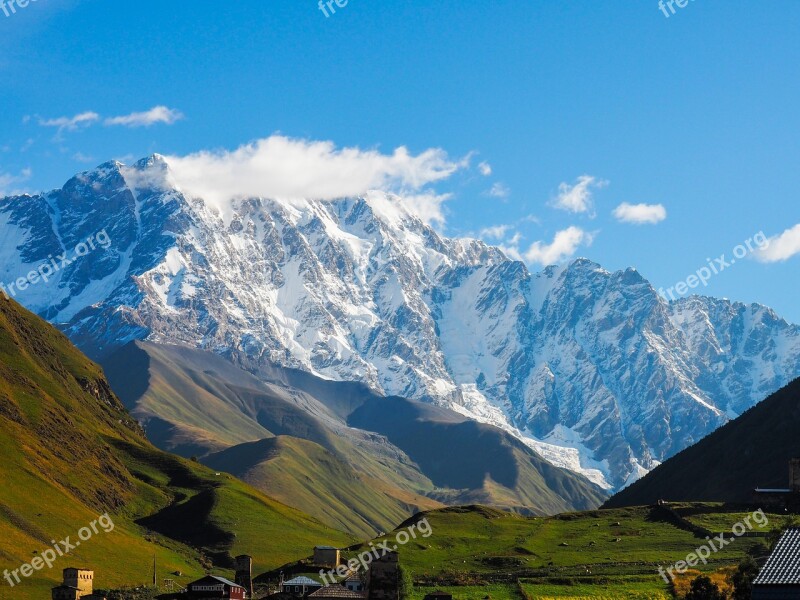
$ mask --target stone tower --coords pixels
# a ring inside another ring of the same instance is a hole
[[[68,568],[63,570],[63,585],[78,589],[78,597],[93,594],[93,582],[94,572],[86,569]]]
[[[235,558],[235,583],[241,586],[246,590],[247,598],[252,600],[253,596],[252,570],[253,562],[252,556],[242,555]]]
[[[399,600],[400,594],[400,575],[399,554],[395,551],[385,552],[378,560],[372,562],[367,576],[367,596],[368,600]]]
[[[794,492],[800,492],[800,458],[794,458],[790,460],[790,480],[789,484],[790,489]]]

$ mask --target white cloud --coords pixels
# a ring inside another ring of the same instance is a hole
[[[71,117],[62,117],[51,119],[39,119],[39,125],[46,127],[56,127],[59,133],[66,131],[75,131],[79,129],[88,127],[97,122],[101,118],[98,113],[91,111],[87,111]]]
[[[621,203],[613,212],[613,216],[620,222],[636,224],[655,224],[665,220],[667,217],[667,212],[664,206],[660,204],[653,205],[643,204],[638,204],[634,205],[627,203]]]
[[[424,193],[425,194],[405,195],[397,200],[403,204],[407,210],[416,216],[425,223],[436,227],[440,229],[444,227],[446,220],[444,209],[444,203],[453,196],[450,194],[446,194]]]
[[[553,207],[573,213],[585,213],[593,211],[593,203],[592,190],[602,188],[608,186],[608,181],[600,180],[593,176],[583,175],[576,180],[575,184],[561,183],[559,186],[559,195],[550,203]]]
[[[487,239],[491,239],[500,240],[504,238],[506,234],[513,226],[505,224],[501,225],[492,226],[482,229],[479,233],[479,237]]]
[[[504,199],[509,197],[512,191],[504,184],[500,182],[496,182],[492,187],[487,193],[488,195],[492,197]]]
[[[132,128],[141,127],[149,127],[155,124],[161,123],[171,125],[185,117],[180,111],[163,106],[156,106],[148,111],[142,112],[136,112],[126,115],[106,118],[104,122],[105,126],[123,126]]]
[[[24,194],[25,190],[15,187],[31,178],[32,172],[31,168],[27,168],[22,170],[19,175],[13,175],[9,173],[4,173],[0,172],[0,197]]]
[[[402,197],[404,206],[427,223],[444,224],[443,203],[450,197],[432,191],[425,186],[447,179],[459,170],[468,167],[468,158],[452,161],[442,149],[429,149],[415,156],[402,146],[390,154],[356,148],[338,148],[332,142],[304,140],[275,135],[240,147],[234,151],[200,152],[183,157],[175,156],[166,157],[174,182],[186,193],[203,199],[222,209],[233,199],[244,197],[262,197],[289,200],[312,199],[326,200],[357,196],[374,189],[396,193]]]
[[[163,106],[157,106],[147,111],[137,112],[126,115],[105,118],[102,123],[106,126],[147,127],[160,123],[170,125],[185,117],[180,111]],[[58,135],[56,139],[60,139],[60,134],[66,131],[75,131],[93,126],[101,121],[101,115],[93,111],[87,111],[71,117],[62,117],[51,119],[45,119],[39,118],[38,122],[40,126],[58,128]],[[30,117],[26,116],[22,122],[30,121]]]
[[[523,255],[527,262],[545,266],[559,263],[573,256],[580,246],[590,246],[595,236],[575,226],[572,226],[564,230],[557,232],[552,243],[548,244],[540,241],[533,243]]]
[[[782,234],[769,238],[767,243],[761,248],[755,251],[754,256],[758,261],[766,263],[780,262],[785,261],[800,253],[800,223],[793,227],[784,231]]]
[[[483,176],[487,177],[491,176],[493,170],[490,164],[484,161],[478,164],[478,170]]]

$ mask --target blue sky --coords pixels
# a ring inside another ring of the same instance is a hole
[[[542,263],[585,255],[612,270],[634,265],[658,288],[668,289],[718,257],[761,232],[775,240],[766,252],[735,262],[696,292],[768,304],[791,321],[800,322],[797,275],[800,258],[800,115],[800,2],[788,1],[693,0],[667,19],[655,0],[550,2],[497,1],[481,3],[449,0],[392,2],[353,0],[326,18],[315,0],[263,0],[111,3],[98,0],[39,0],[5,17],[0,6],[0,192],[59,188],[70,176],[114,157],[128,162],[154,152],[179,157],[203,151],[229,150],[279,134],[287,144],[329,140],[337,148],[361,148],[364,161],[382,157],[394,169],[398,146],[416,158],[433,148],[438,172],[413,192],[438,199],[426,210],[443,211],[435,225],[450,235],[474,235],[502,245],[539,269]]]

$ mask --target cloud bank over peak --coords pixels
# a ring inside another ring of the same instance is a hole
[[[442,205],[450,196],[432,191],[428,186],[447,179],[460,170],[469,167],[469,157],[453,161],[442,149],[429,149],[413,156],[406,147],[399,147],[390,154],[353,147],[340,149],[333,142],[305,140],[275,135],[241,146],[235,150],[203,151],[184,156],[166,156],[173,182],[185,193],[202,199],[219,208],[223,208],[236,198],[261,197],[288,201],[307,199],[328,200],[362,195],[371,190],[391,192],[402,197],[406,209],[428,223],[443,225],[445,218]]]

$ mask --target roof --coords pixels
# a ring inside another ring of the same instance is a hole
[[[761,572],[754,581],[752,585],[800,585],[800,528],[790,528],[784,532]]]
[[[318,598],[356,599],[362,599],[366,597],[364,592],[360,592],[352,591],[341,585],[331,585],[322,588],[309,595],[309,597]]]
[[[189,586],[193,586],[210,579],[231,587],[240,588],[245,589],[239,585],[225,578],[217,576],[212,575],[208,575],[200,579],[189,584]]]
[[[337,548],[330,546],[315,546],[315,549],[318,550],[338,550]]]
[[[217,576],[209,576],[212,578],[220,582],[232,587],[235,587],[245,589],[239,585],[225,578]]]
[[[284,581],[283,585],[294,585],[299,586],[303,585],[307,586],[312,585],[317,586],[321,586],[321,583],[312,579],[304,576],[300,576],[285,582]]]
[[[757,493],[774,493],[787,494],[792,493],[792,489],[778,489],[760,488],[756,488],[755,491]]]

